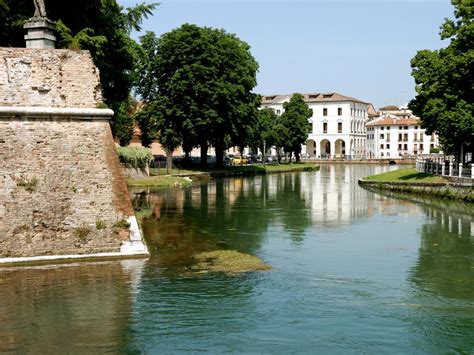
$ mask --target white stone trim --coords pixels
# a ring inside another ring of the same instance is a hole
[[[131,224],[129,228],[130,232],[130,240],[123,242],[119,252],[98,253],[90,254],[57,255],[55,255],[28,257],[22,257],[0,258],[0,266],[6,266],[14,264],[37,263],[42,263],[62,261],[70,261],[70,262],[87,259],[121,259],[142,257],[145,258],[150,256],[146,245],[143,241],[136,216],[130,216],[126,221]]]
[[[87,120],[102,119],[109,119],[114,115],[114,111],[110,109],[86,108],[62,108],[21,106],[17,107],[9,106],[0,106],[0,116],[20,116],[45,117],[62,118],[60,117],[69,118],[78,118]]]
[[[46,256],[26,257],[0,258],[0,265],[5,265],[23,263],[30,263],[62,261],[75,261],[83,259],[102,259],[115,258],[119,259],[130,257],[148,257],[150,253],[146,252],[139,253],[135,252],[112,252],[108,253],[85,254],[65,255],[50,255]]]
[[[126,220],[130,225],[129,229],[130,231],[130,240],[123,243],[121,247],[121,252],[126,254],[131,253],[137,253],[139,254],[144,253],[149,254],[146,246],[143,241],[141,233],[139,227],[138,222],[135,216],[131,216]]]

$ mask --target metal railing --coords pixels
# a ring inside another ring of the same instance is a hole
[[[416,162],[416,168],[418,171],[436,175],[453,177],[466,178],[474,179],[474,164],[470,164],[464,165],[455,161],[453,157],[437,156],[435,157],[432,156],[428,157],[419,157]]]

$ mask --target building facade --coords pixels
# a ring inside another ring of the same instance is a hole
[[[366,153],[366,131],[365,122],[368,117],[368,112],[369,104],[360,100],[342,95],[337,93],[312,93],[310,94],[303,94],[305,101],[313,112],[313,116],[309,120],[312,126],[307,142],[302,148],[302,155],[311,158],[323,159],[327,158],[346,159],[357,159],[365,157]],[[279,116],[284,112],[283,104],[291,99],[291,95],[274,95],[270,96],[264,96],[262,100],[262,107],[273,109]]]
[[[422,154],[429,154],[431,149],[439,146],[438,137],[434,134],[426,136],[425,129],[421,128],[420,119],[412,115],[410,111],[405,109],[402,114],[386,113],[366,124],[367,130],[367,157],[379,159],[394,158],[413,157]]]

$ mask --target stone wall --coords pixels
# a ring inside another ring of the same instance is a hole
[[[12,48],[0,48],[0,106],[38,106],[45,107],[82,108],[86,107],[94,108],[102,102],[99,73],[94,64],[88,51],[55,50]]]
[[[128,230],[118,227],[117,222],[128,218],[133,213],[123,180],[118,170],[120,166],[114,150],[110,129],[107,121],[28,119],[18,120],[0,119],[0,237],[0,257],[77,254],[105,252],[119,252],[122,242],[128,239]]]
[[[30,258],[49,260],[62,256],[74,257],[101,254],[105,256],[146,255],[147,251],[142,241],[112,137],[109,120],[113,114],[112,110],[96,108],[102,103],[99,75],[88,52],[84,51],[37,49],[0,48],[0,263],[21,262]]]
[[[358,182],[360,186],[377,191],[388,191],[393,193],[412,194],[416,194],[428,198],[452,200],[457,200],[467,202],[474,202],[474,190],[472,186],[453,185],[448,183],[423,183],[395,182],[373,181],[363,179],[359,179]]]

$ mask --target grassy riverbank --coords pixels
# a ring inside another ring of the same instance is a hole
[[[359,180],[360,185],[372,190],[382,190],[397,194],[400,193],[416,194],[428,198],[438,198],[463,201],[468,202],[474,202],[474,191],[472,187],[468,186],[460,186],[452,184],[442,177],[420,172],[413,168],[409,169],[402,169],[376,175],[370,176],[364,179]]]
[[[127,184],[132,187],[145,187],[162,188],[188,186],[192,183],[191,179],[199,179],[205,177],[221,177],[244,176],[262,175],[274,173],[308,171],[315,171],[320,167],[312,163],[293,163],[291,164],[268,164],[264,166],[260,164],[251,165],[231,166],[220,168],[210,168],[204,169],[200,168],[184,170],[182,169],[171,169],[167,175],[165,169],[150,169],[151,176],[147,178],[131,179],[127,179]]]
[[[410,168],[408,169],[401,169],[388,172],[367,177],[364,179],[368,181],[391,182],[396,182],[419,183],[447,183],[448,181],[441,177],[430,174],[418,172],[415,168]]]
[[[183,177],[168,175],[163,175],[161,176],[151,176],[146,178],[132,179],[127,179],[127,185],[131,187],[147,187],[160,188],[179,187],[183,187],[188,186],[192,184],[192,180],[187,177]]]

